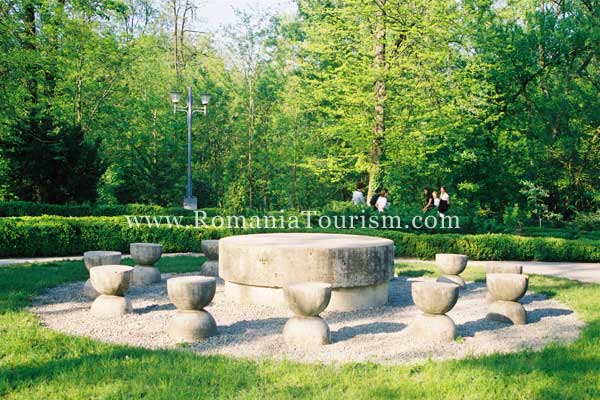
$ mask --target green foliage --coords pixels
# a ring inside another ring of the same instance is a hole
[[[105,205],[101,204],[93,205],[86,204],[80,205],[67,205],[49,204],[20,201],[0,202],[0,217],[38,216],[49,215],[73,217],[96,216],[122,216],[126,215],[137,216],[149,215],[150,216],[162,215],[167,216],[186,216],[191,217],[195,215],[193,211],[185,209],[181,207],[163,207],[155,205],[137,204],[125,204]],[[221,211],[216,208],[204,208],[199,211],[205,212],[209,216],[213,216]]]
[[[37,203],[22,201],[13,201],[9,202],[0,202],[0,217],[27,216],[53,215],[68,216],[87,216],[92,215],[91,206],[87,205],[63,205],[51,204]]]
[[[525,180],[521,182],[522,188],[519,192],[526,197],[527,202],[528,212],[539,220],[540,229],[542,224],[542,219],[548,215],[548,207],[546,203],[549,193],[548,191],[541,187],[536,185],[532,182]]]
[[[205,91],[213,95],[206,115],[194,115],[192,150],[193,191],[203,207],[271,210],[320,208],[331,201],[348,200],[355,185],[370,178],[390,189],[390,202],[403,208],[419,208],[423,187],[447,186],[454,208],[464,208],[469,231],[498,228],[493,222],[506,216],[514,225],[514,204],[538,218],[570,219],[577,213],[598,208],[600,177],[600,105],[598,98],[600,55],[597,45],[599,5],[594,1],[424,1],[297,0],[299,14],[287,17],[255,12],[238,12],[238,22],[216,34],[171,36],[176,19],[172,10],[188,10],[176,0],[173,7],[161,7],[146,0],[85,2],[16,0],[0,3],[0,72],[0,200],[31,200],[36,202],[177,205],[184,193],[187,139],[183,114],[174,115],[167,92],[191,86],[195,95]],[[548,193],[539,192],[528,206],[518,191],[522,180]],[[384,61],[376,58],[374,48],[382,50]],[[376,135],[375,125],[386,128]]]
[[[234,215],[242,215],[244,212],[245,206],[247,203],[246,195],[246,191],[243,185],[239,182],[236,182],[230,185],[225,195],[224,206],[224,210],[227,214]]]
[[[144,222],[130,227],[124,217],[91,217],[73,218],[51,217],[0,218],[0,257],[76,255],[88,250],[105,249],[128,251],[129,243],[142,241],[163,243],[165,252],[177,252],[200,251],[200,239],[225,237],[231,235],[265,232],[285,232],[280,229],[237,229],[195,228],[192,221],[188,221],[186,226],[179,227],[163,225],[159,227]],[[471,259],[490,260],[523,260],[600,262],[600,241],[586,239],[570,240],[553,237],[527,237],[504,234],[463,235],[459,234],[419,234],[379,229],[304,229],[299,231],[356,234],[384,237],[393,240],[396,246],[396,256],[432,259],[436,253],[456,253],[467,254]]]
[[[516,230],[520,232],[522,230],[526,217],[525,213],[521,209],[518,204],[513,205],[515,206],[510,206],[505,209],[503,216],[503,224],[508,227]]]
[[[585,213],[583,212],[577,213],[573,221],[573,225],[583,230],[596,230],[600,228],[600,210],[595,211],[597,212],[593,212]]]
[[[420,217],[437,216],[437,210],[433,210],[427,213],[423,213],[422,208],[411,204],[396,204],[392,195],[391,204],[384,214],[381,214],[372,207],[362,206],[356,206],[350,202],[346,201],[332,201],[322,208],[321,214],[333,216],[364,216],[368,219],[372,217],[380,221],[384,215],[393,217],[398,216],[404,225],[409,225],[407,229],[417,232],[420,230],[413,227],[413,218]],[[497,222],[493,217],[478,215],[477,210],[470,205],[462,205],[458,202],[453,204],[451,209],[448,213],[449,216],[457,216],[459,223],[459,227],[453,227],[455,233],[473,233],[496,232],[506,232],[507,226]],[[446,231],[442,228],[427,229],[427,233],[436,233]]]
[[[9,140],[3,147],[3,153],[11,166],[10,174],[13,182],[20,182],[13,191],[14,195],[20,198],[31,198],[56,203],[68,201],[81,202],[94,200],[96,196],[95,189],[102,170],[97,149],[99,142],[86,141],[81,126],[54,126],[55,122],[44,120],[27,121],[26,126],[19,126],[19,131],[13,140]]]
[[[25,256],[56,256],[81,254],[87,250],[106,249],[128,252],[129,244],[135,242],[150,242],[161,243],[165,252],[179,252],[200,251],[200,239],[214,237],[214,232],[182,227],[178,228],[137,226],[129,227],[124,217],[94,217],[72,218],[50,217],[24,217],[20,218],[0,218],[0,256],[6,257]]]

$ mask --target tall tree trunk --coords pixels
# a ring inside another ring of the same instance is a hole
[[[27,50],[34,52],[36,49],[36,37],[37,33],[36,24],[35,7],[33,2],[27,2],[24,12],[24,21],[25,29],[27,34],[24,46]],[[38,99],[39,98],[38,93],[37,82],[34,74],[32,74],[27,84],[29,93],[30,93],[32,105],[37,105]],[[34,112],[34,107],[30,107],[30,112]]]
[[[291,209],[294,209],[299,206],[298,187],[297,164],[297,132],[298,126],[297,119],[297,115],[296,113],[293,135],[293,158],[292,167],[293,183],[292,187],[293,191],[291,198]]]
[[[384,18],[384,8],[387,0],[376,0],[378,4],[376,13],[374,65],[377,76],[375,84],[375,105],[374,132],[371,151],[367,200],[370,199],[374,192],[380,161],[383,151],[383,140],[385,133],[385,110],[386,94],[385,77],[386,67],[385,50],[386,28]]]
[[[179,62],[179,47],[178,49],[179,41],[179,34],[178,30],[179,20],[179,9],[178,0],[172,0],[173,16],[173,41],[174,45],[173,56],[173,60],[177,79],[180,77]]]
[[[248,193],[249,197],[249,207],[252,208],[253,206],[253,168],[252,161],[253,163],[252,155],[253,147],[254,125],[254,121],[255,117],[254,112],[254,104],[253,83],[250,78],[248,81],[249,96],[248,99],[248,142],[247,165],[247,175],[249,191]]]
[[[267,172],[264,177],[265,183],[263,189],[263,209],[266,211],[270,210],[270,176]]]
[[[30,95],[31,103],[29,107],[29,116],[28,120],[29,126],[29,130],[33,134],[26,138],[26,142],[30,142],[34,139],[34,135],[38,133],[39,97],[38,83],[33,68],[30,72],[30,76],[27,82],[27,89]],[[24,24],[26,32],[26,38],[22,46],[32,53],[37,53],[37,46],[36,12],[34,2],[32,1],[26,3],[24,11]],[[33,201],[42,201],[43,194],[41,188],[41,176],[32,176],[31,187],[31,197]],[[30,54],[29,56],[32,60],[34,56]]]
[[[179,31],[179,41],[178,50],[179,52],[178,57],[178,61],[180,68],[185,68],[185,62],[183,53],[184,49],[184,35],[186,28],[186,24],[188,16],[188,12],[191,11],[190,5],[188,0],[186,0],[184,4],[183,12],[181,18],[181,23]]]
[[[76,86],[75,105],[75,123],[78,125],[82,125],[83,104],[82,101],[83,79],[83,67],[84,63],[83,54],[83,50],[80,45],[79,50],[79,54],[77,68]]]
[[[157,128],[158,114],[156,108],[151,111],[152,115],[152,123],[153,145],[153,164],[157,166],[158,160],[158,132]]]

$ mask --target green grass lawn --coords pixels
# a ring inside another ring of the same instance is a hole
[[[100,343],[89,339],[68,336],[40,327],[39,320],[26,310],[31,298],[49,287],[66,282],[86,279],[86,272],[81,261],[0,267],[0,396],[9,399],[88,399],[179,398],[183,399],[236,398],[329,398],[333,399],[416,398],[473,399],[600,398],[600,286],[538,276],[531,277],[531,289],[548,294],[574,308],[588,324],[580,339],[571,345],[551,345],[542,351],[490,356],[446,362],[427,362],[409,366],[382,366],[374,364],[348,364],[337,367],[314,364],[268,361],[257,362],[220,357],[198,356],[181,350],[155,351]],[[162,258],[159,265],[162,271],[197,271],[202,260],[186,256]],[[431,275],[434,270],[431,264],[398,265],[399,273],[412,276]],[[468,280],[483,278],[483,270],[469,269],[463,275]]]

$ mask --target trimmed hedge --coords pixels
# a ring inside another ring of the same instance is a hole
[[[434,259],[436,253],[454,253],[465,254],[475,260],[568,261],[591,262],[600,262],[600,240],[591,240],[583,239],[571,240],[558,238],[536,237],[528,237],[506,234],[417,234],[388,230],[369,229],[343,230],[310,230],[315,232],[356,234],[383,237],[393,240],[396,247],[396,257],[413,257],[425,259]]]
[[[41,256],[54,256],[77,255],[89,250],[100,249],[114,250],[129,253],[129,244],[135,242],[157,242],[163,244],[165,252],[175,252],[200,251],[200,239],[217,237],[214,233],[208,230],[201,231],[190,227],[171,228],[165,227],[155,228],[141,227],[129,228],[124,217],[85,217],[79,218],[67,217],[20,217],[18,218],[0,218],[0,257]]]
[[[371,232],[372,235],[381,236],[394,240],[397,250],[397,256],[433,259],[436,253],[455,253],[466,254],[473,260],[512,260],[565,261],[600,262],[600,241],[580,239],[574,240],[540,237],[527,237],[505,234],[488,234],[466,235],[448,234],[422,235],[406,234],[386,231],[384,235],[379,232]]]
[[[200,239],[213,239],[237,234],[265,232],[281,232],[282,230],[234,230],[209,228],[198,229],[192,226],[171,228],[165,227],[129,227],[124,217],[89,217],[75,218],[53,217],[22,217],[18,218],[0,218],[0,257],[45,256],[77,255],[89,250],[106,249],[128,252],[130,242],[157,242],[163,244],[165,252],[177,252],[200,251]],[[314,229],[309,232],[343,233],[367,235],[389,238],[395,242],[397,256],[431,259],[438,253],[447,252],[467,254],[470,258],[478,260],[527,260],[600,262],[600,240],[573,240],[543,237],[527,237],[505,234],[480,234],[476,235],[442,234],[431,235],[406,233],[398,231],[369,229],[352,230]]]
[[[97,216],[145,215],[174,215],[193,216],[195,212],[179,207],[164,207],[153,205],[135,204],[113,205],[63,205],[40,203],[21,201],[12,201],[10,202],[0,202],[0,217],[42,216],[44,215],[74,217]],[[214,208],[201,209],[210,216],[215,215],[219,210]]]

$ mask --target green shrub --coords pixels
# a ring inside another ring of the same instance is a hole
[[[502,221],[503,219],[503,223],[507,228],[520,231],[523,228],[524,222],[526,218],[525,214],[521,209],[518,204],[514,204],[514,206],[507,206],[504,211]]]
[[[521,231],[521,235],[525,236],[540,237],[551,237],[567,239],[573,239],[578,238],[579,234],[577,230],[562,228],[564,229],[548,228],[526,227]]]
[[[596,210],[595,212],[590,212],[586,213],[582,212],[577,213],[572,223],[573,225],[582,230],[590,231],[600,229],[600,210]]]
[[[152,216],[158,215],[194,216],[194,212],[180,207],[162,207],[154,205],[136,204],[112,205],[61,205],[29,202],[23,201],[14,201],[10,202],[0,202],[0,217],[12,217],[49,215],[71,217],[98,216],[146,215]],[[219,213],[219,209],[214,208],[201,209],[210,217]]]
[[[200,251],[200,240],[204,237],[215,237],[215,233],[207,230],[202,231],[194,228],[142,227],[129,227],[123,217],[88,217],[76,218],[54,217],[17,217],[19,218],[0,218],[0,256],[5,257],[28,256],[56,256],[81,254],[86,251],[97,249],[107,249],[128,252],[130,242],[157,242],[163,244],[165,252],[177,252]]]
[[[0,202],[0,217],[25,216],[55,215],[70,216],[86,216],[91,215],[92,210],[89,205],[61,205],[38,203],[19,201],[12,201],[10,202]]]
[[[593,240],[600,240],[600,230],[593,230],[595,231],[591,231],[580,234],[579,237],[582,238]]]
[[[472,235],[450,234],[437,234],[433,235],[408,233],[388,230],[366,230],[348,230],[343,233],[359,234],[383,237],[393,240],[396,247],[396,256],[403,257],[414,257],[428,259],[434,258],[436,253],[456,253],[467,254],[471,259],[480,260],[512,260],[565,261],[600,262],[600,241],[589,240],[585,239],[573,240],[554,238],[525,237],[506,234],[482,234]]]
[[[177,252],[200,251],[200,239],[213,239],[237,234],[265,232],[281,232],[286,230],[247,229],[243,230],[185,227],[149,227],[145,224],[135,227],[129,227],[124,217],[89,217],[73,218],[44,216],[46,217],[0,218],[0,257],[77,255],[93,249],[106,249],[128,252],[130,242],[157,242],[163,244],[165,252]],[[377,236],[391,239],[396,244],[396,256],[431,259],[438,253],[450,252],[467,254],[471,259],[488,260],[523,260],[600,262],[600,241],[585,239],[570,240],[552,237],[527,237],[505,234],[478,234],[474,235],[452,234],[416,234],[393,230],[367,229],[344,230],[326,229],[313,229],[309,232],[344,233]]]

